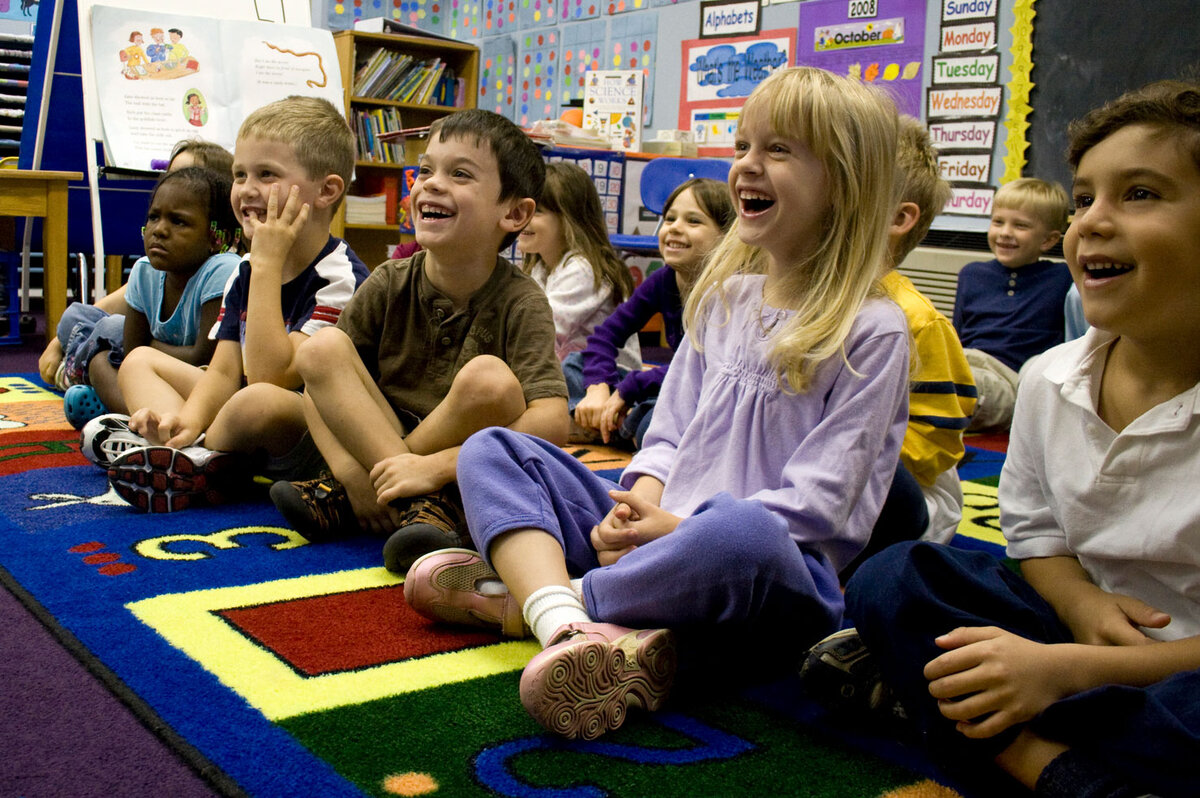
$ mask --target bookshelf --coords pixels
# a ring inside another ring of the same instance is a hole
[[[346,30],[333,34],[341,70],[347,120],[358,131],[359,147],[354,180],[347,193],[362,197],[384,192],[385,181],[401,181],[403,165],[416,163],[426,144],[425,138],[409,138],[402,143],[382,144],[373,140],[373,131],[423,127],[461,107],[475,108],[478,89],[479,49],[473,45],[441,38]],[[369,224],[347,223],[344,202],[333,225],[334,233],[344,238],[370,268],[385,260],[389,247],[402,239],[398,224]],[[451,85],[458,95],[451,97]]]

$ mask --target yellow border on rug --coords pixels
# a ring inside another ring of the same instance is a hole
[[[303,677],[268,650],[250,640],[217,615],[219,611],[262,604],[395,585],[404,581],[379,567],[265,582],[258,584],[161,595],[125,605],[139,619],[211,673],[272,721],[522,669],[539,649],[534,641],[508,641],[362,669],[358,671]]]

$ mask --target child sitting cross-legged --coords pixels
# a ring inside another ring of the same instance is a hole
[[[584,349],[589,335],[633,290],[632,274],[610,245],[600,198],[591,177],[579,165],[563,162],[553,162],[546,165],[546,182],[533,217],[519,235],[517,244],[524,256],[523,268],[546,292],[554,317],[556,332],[555,351],[560,360]],[[636,335],[632,335],[622,344],[618,357],[619,365],[628,370],[641,370],[640,350]]]
[[[76,302],[67,307],[53,337],[39,358],[39,370],[44,381],[64,391],[63,413],[70,424],[79,430],[94,417],[110,412],[126,410],[117,381],[117,371],[127,350],[157,340],[168,346],[184,347],[174,353],[188,362],[206,364],[214,349],[207,333],[217,312],[226,277],[239,259],[236,254],[241,233],[227,201],[232,155],[220,145],[198,140],[183,140],[176,145],[167,171],[198,165],[218,173],[223,189],[193,176],[190,183],[197,193],[198,210],[221,248],[198,270],[205,287],[189,292],[181,306],[172,297],[166,304],[175,310],[159,316],[163,274],[153,277],[155,267],[146,256],[138,260],[131,270],[130,282],[137,283],[134,312],[142,318],[137,330],[145,329],[145,322],[153,319],[151,338],[136,333],[131,345],[126,342],[126,315],[131,310],[125,299],[129,283],[91,304]],[[213,303],[210,317],[193,330],[197,310],[192,307],[195,302]],[[166,230],[166,225],[151,225],[149,219],[142,235],[146,239],[152,227],[160,239]],[[182,273],[174,266],[172,280]]]
[[[416,611],[434,619],[490,625],[514,636],[524,635],[523,620],[543,647],[521,674],[520,699],[535,719],[560,735],[592,739],[623,724],[628,707],[659,708],[674,681],[676,636],[702,659],[718,660],[725,681],[748,662],[768,671],[793,667],[805,644],[839,627],[844,603],[836,574],[865,544],[895,469],[906,418],[908,334],[902,313],[877,289],[892,209],[897,112],[882,92],[858,81],[805,67],[776,71],[755,89],[741,111],[729,179],[739,218],[697,279],[686,306],[687,334],[669,369],[649,431],[619,484],[600,478],[563,449],[512,430],[487,429],[469,438],[458,461],[458,477],[477,554],[459,549],[431,554],[417,561],[405,578],[405,596]]]
[[[895,476],[868,546],[840,575],[845,582],[860,562],[894,542],[919,538],[948,543],[954,536],[962,517],[963,495],[956,467],[964,454],[963,434],[972,416],[976,402],[972,373],[952,324],[897,268],[919,243],[950,196],[950,187],[940,176],[936,154],[924,125],[913,117],[901,116],[897,158],[898,164],[897,207],[889,232],[889,258],[881,282],[883,289],[904,311],[912,337],[914,370],[911,375],[908,424]]]
[[[994,260],[967,264],[959,274],[952,320],[973,373],[978,393],[977,407],[970,424],[971,431],[1009,427],[1021,368],[1030,358],[1063,341],[1063,303],[1072,280],[1064,264],[1040,258],[1060,240],[1066,227],[1070,204],[1062,186],[1034,178],[1021,178],[1005,184],[995,194],[987,238]]]
[[[640,331],[656,314],[661,314],[665,339],[672,353],[683,339],[683,303],[705,260],[734,222],[735,213],[728,185],[715,180],[694,177],[677,186],[667,199],[657,238],[664,266],[649,274],[626,301],[594,329],[582,353],[568,355],[563,364],[569,392],[569,404],[576,427],[573,433],[583,443],[599,437],[604,443],[621,441],[640,446],[648,428],[667,368],[665,364],[649,369],[630,369],[621,362],[622,344]]]
[[[386,568],[403,573],[417,557],[432,550],[469,543],[454,479],[460,448],[469,435],[487,426],[507,426],[559,444],[567,442],[566,387],[554,349],[555,325],[546,296],[535,282],[499,255],[530,220],[544,181],[545,165],[535,145],[515,124],[492,112],[472,108],[434,121],[411,194],[416,236],[424,250],[404,260],[388,261],[376,268],[334,326],[317,334],[298,351],[297,364],[305,382],[305,409],[310,431],[332,473],[329,477],[300,482],[276,481],[270,496],[293,528],[313,542],[362,531],[386,537],[383,553]]]
[[[166,512],[230,499],[245,493],[252,472],[289,473],[307,467],[317,456],[306,435],[300,376],[295,366],[295,349],[317,330],[332,325],[368,270],[343,242],[329,235],[329,226],[353,169],[354,135],[337,109],[325,99],[294,96],[258,108],[243,121],[235,145],[231,205],[251,246],[226,290],[215,332],[218,343],[207,371],[144,346],[128,354],[117,375],[130,417],[100,416],[85,427],[84,445],[108,460],[110,481],[119,495],[143,511]]]
[[[999,490],[1001,525],[1021,577],[989,554],[921,543],[900,543],[867,560],[847,586],[847,608],[867,653],[856,657],[859,673],[869,673],[871,656],[934,759],[966,785],[997,785],[998,770],[1041,797],[1195,796],[1200,743],[1200,494],[1194,487],[1200,460],[1200,178],[1200,83],[1167,80],[1128,93],[1071,124],[1069,154],[1076,212],[1063,247],[1091,329],[1036,359],[1022,380]],[[870,685],[857,684],[852,692],[879,694]]]

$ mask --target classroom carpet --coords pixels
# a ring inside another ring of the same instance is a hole
[[[402,579],[381,568],[379,539],[364,537],[312,546],[289,529],[267,499],[164,515],[136,513],[109,489],[105,475],[78,452],[78,435],[62,418],[60,397],[31,373],[0,377],[0,579],[76,657],[218,792],[231,796],[603,796],[792,795],[819,798],[958,795],[929,779],[937,775],[914,749],[861,723],[844,723],[810,700],[793,676],[746,688],[690,686],[657,714],[633,713],[623,728],[594,742],[568,742],[543,732],[518,703],[517,680],[537,645],[429,623],[412,612],[402,598]],[[956,545],[1001,552],[995,488],[1007,441],[1001,437],[972,439],[960,471],[966,481],[967,509]],[[596,471],[615,478],[630,455],[601,445],[569,450]]]

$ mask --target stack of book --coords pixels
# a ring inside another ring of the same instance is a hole
[[[345,197],[346,207],[346,215],[345,220],[347,224],[364,225],[387,225],[387,197],[384,193],[372,196],[359,196],[349,195]]]
[[[365,59],[354,78],[353,93],[356,97],[417,104],[434,104],[444,106],[457,106],[465,98],[463,82],[448,65],[439,58],[421,60],[392,49],[380,48]]]
[[[404,139],[381,140],[379,135],[385,132],[402,128],[400,112],[396,107],[386,107],[367,110],[353,110],[353,120],[357,136],[358,160],[394,164],[404,164],[405,158]]]

